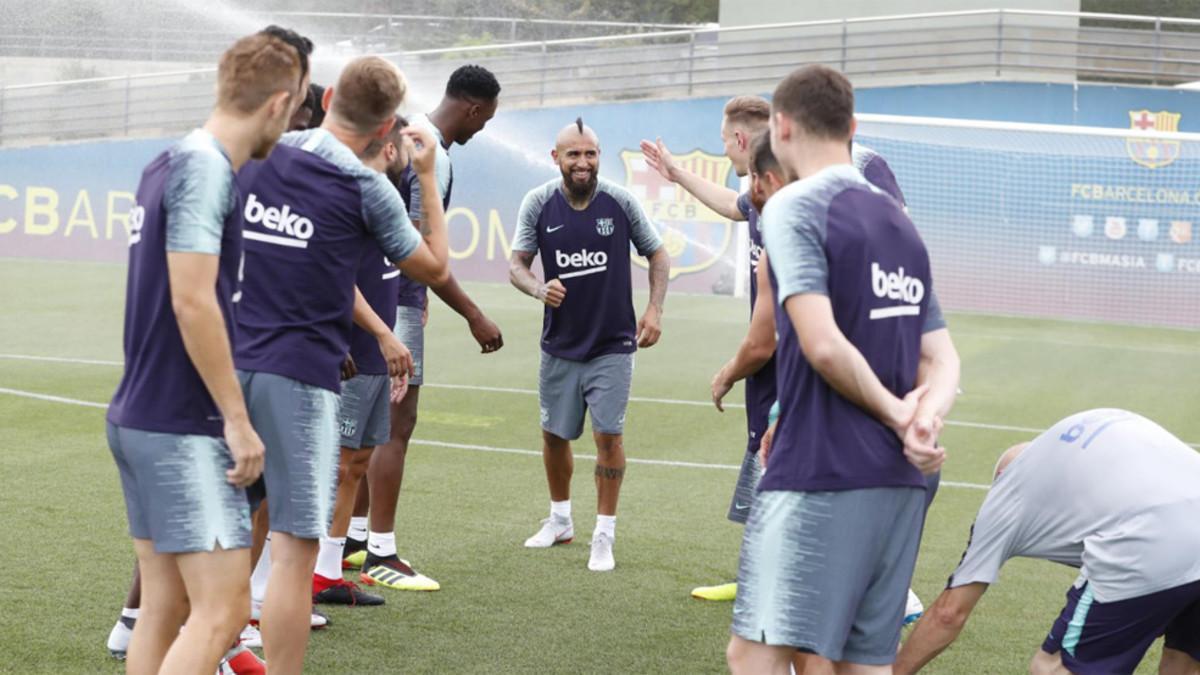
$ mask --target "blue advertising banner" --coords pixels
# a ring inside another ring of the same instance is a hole
[[[1143,129],[1200,131],[1200,93],[1148,88],[990,83],[868,89],[857,92],[861,112],[1075,124],[1129,129],[1128,135],[1105,138],[973,130],[943,130],[934,126],[862,125],[859,139],[887,157],[907,197],[912,216],[930,245],[939,297],[949,309],[1200,327],[1200,239],[1194,231],[1200,199],[1200,149],[1139,138]],[[469,145],[452,147],[456,186],[448,215],[454,271],[462,280],[505,281],[518,207],[525,192],[559,174],[549,155],[557,131],[580,115],[601,137],[601,175],[633,190],[660,229],[673,262],[672,289],[693,292],[729,292],[733,283],[738,228],[647,168],[638,147],[640,140],[659,138],[693,171],[735,188],[739,183],[722,151],[719,129],[724,98],[617,103],[501,112]],[[127,219],[142,168],[173,139],[113,141],[0,150],[0,256],[119,261],[125,259]],[[635,272],[635,283],[644,288],[645,276]]]

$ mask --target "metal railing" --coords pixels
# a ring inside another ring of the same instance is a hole
[[[19,57],[194,62],[214,62],[228,45],[245,33],[274,22],[296,29],[318,44],[373,51],[426,48],[459,42],[504,44],[510,42],[645,32],[703,27],[689,24],[639,23],[633,22],[449,16],[414,14],[313,11],[243,11],[233,20],[216,13],[206,16],[177,10],[129,15],[122,25],[56,28],[33,34],[12,23],[0,27],[0,57]]]
[[[589,102],[727,95],[771,90],[780,78],[800,64],[820,62],[838,67],[858,85],[1005,79],[1120,82],[1167,85],[1200,80],[1200,20],[1022,10],[982,10],[725,28],[710,28],[388,53],[406,71],[415,99],[428,92],[440,92],[449,73],[464,61],[480,62],[496,73],[502,84],[505,108]],[[214,78],[213,68],[146,75],[15,86],[0,89],[0,144],[23,144],[114,135],[148,135],[183,131],[203,119],[211,104]],[[314,64],[316,80],[328,83],[335,75],[332,64]],[[437,101],[417,100],[420,107]]]

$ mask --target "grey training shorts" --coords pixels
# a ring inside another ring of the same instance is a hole
[[[582,362],[567,360],[542,352],[539,376],[539,404],[542,429],[563,439],[574,440],[582,436],[585,413],[590,412],[594,431],[605,434],[620,435],[623,431],[634,366],[634,354],[607,354]]]
[[[394,334],[411,352],[413,360],[413,372],[409,378],[409,386],[419,386],[423,384],[424,327],[422,323],[424,312],[421,308],[399,306],[397,309],[396,322],[394,326]]]
[[[241,383],[252,424],[265,446],[265,465],[260,488],[265,490],[269,509],[270,531],[287,533],[302,539],[317,539],[326,535],[334,502],[340,453],[337,429],[338,395],[331,391],[275,374],[239,370],[237,374]]]
[[[157,553],[172,554],[214,551],[217,546],[227,550],[250,547],[250,512],[246,491],[227,483],[226,472],[235,466],[229,448],[221,438],[201,435],[181,435],[124,428],[107,423],[108,443],[117,465],[125,499],[130,533],[135,539],[151,540]]]
[[[888,487],[826,492],[765,491],[759,492],[744,531],[732,631],[741,638],[774,646],[788,646],[838,661],[868,665],[890,665],[895,659],[910,584],[924,521],[924,490],[910,487]]]
[[[388,441],[390,433],[390,379],[388,375],[374,374],[360,374],[342,383],[340,402],[339,427],[342,447],[355,449],[375,447]]]

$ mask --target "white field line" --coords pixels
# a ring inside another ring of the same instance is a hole
[[[536,396],[538,392],[532,389],[456,384],[437,384],[425,383],[422,388],[475,391]],[[959,427],[998,431],[1038,434],[1042,433],[1045,429],[1033,427],[970,421],[946,420],[945,425]],[[10,359],[96,365],[121,366],[119,361],[24,355],[0,353],[0,359]],[[631,396],[629,401],[643,403],[708,407],[712,406],[712,402],[690,400]],[[725,408],[740,409],[745,407],[742,403],[723,403]],[[1188,443],[1191,447],[1200,448],[1200,443]]]
[[[526,449],[497,447],[484,445],[456,443],[413,438],[410,443],[418,445],[483,452],[521,455],[541,458],[542,452]],[[730,464],[716,464],[669,460],[661,460],[637,458],[627,458],[627,463],[643,465],[733,471],[739,471],[741,466]],[[5,394],[32,399],[92,408],[107,409],[107,404],[0,387],[0,394]],[[949,481],[944,481],[940,484],[950,487],[987,490],[988,486],[979,484]],[[575,458],[584,460],[595,461],[596,456],[576,453]]]

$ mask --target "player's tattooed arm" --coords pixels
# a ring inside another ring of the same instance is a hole
[[[437,142],[427,130],[409,126],[402,131],[405,137],[404,144],[418,177],[418,183],[421,194],[421,218],[417,225],[423,237],[430,243],[430,239],[440,233],[444,239],[445,231],[445,215],[437,182],[436,167],[436,152]]]
[[[558,279],[553,279],[543,283],[539,281],[532,271],[531,267],[536,253],[532,251],[526,251],[514,250],[510,259],[510,282],[519,290],[551,307],[557,308],[562,304],[566,294],[566,289]]]
[[[594,473],[596,477],[608,480],[619,480],[623,478],[625,471],[625,467],[607,467],[599,465],[596,465]]]
[[[638,324],[637,338],[638,346],[643,348],[650,347],[657,343],[661,335],[661,321],[669,279],[670,267],[670,256],[662,245],[648,258],[649,268],[649,287],[650,299],[646,310]]]

